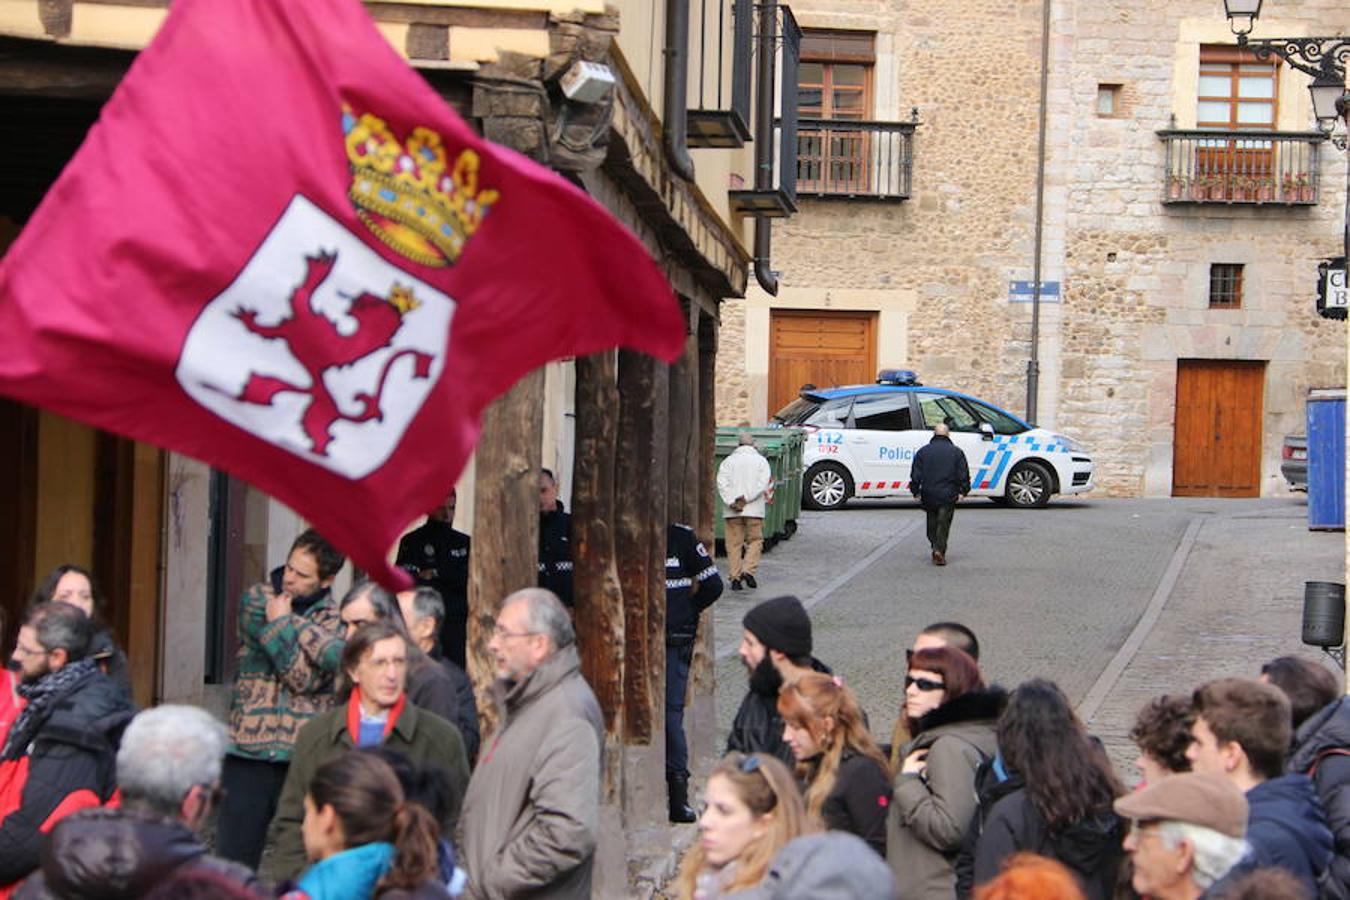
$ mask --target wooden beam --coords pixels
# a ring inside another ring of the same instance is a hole
[[[612,350],[576,358],[576,449],[573,467],[573,507],[572,532],[575,615],[582,672],[598,700],[605,719],[607,743],[618,738],[623,718],[625,642],[623,598],[615,559],[615,467],[619,401],[616,352]],[[606,786],[611,786],[611,774],[606,773]]]
[[[497,676],[487,648],[501,600],[513,591],[537,585],[539,508],[538,503],[538,475],[542,454],[539,436],[542,430],[544,382],[543,369],[531,372],[487,408],[476,452],[473,539],[470,567],[467,663],[478,700],[485,733],[494,725],[489,688]]]

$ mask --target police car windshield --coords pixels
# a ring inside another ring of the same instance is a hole
[[[801,424],[816,411],[822,402],[821,398],[812,396],[798,397],[782,409],[772,417],[772,421],[787,425],[796,425]]]

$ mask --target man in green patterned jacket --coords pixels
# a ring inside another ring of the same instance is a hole
[[[301,533],[292,546],[285,565],[272,571],[269,584],[256,584],[243,595],[238,610],[239,655],[229,720],[231,742],[220,781],[225,793],[220,807],[217,843],[217,854],[257,870],[298,733],[312,717],[334,706],[335,681],[344,647],[343,628],[330,587],[346,559],[313,529]]]

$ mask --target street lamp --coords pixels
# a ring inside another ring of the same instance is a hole
[[[1232,31],[1241,38],[1251,32],[1255,18],[1259,16],[1262,0],[1225,0],[1225,9]]]

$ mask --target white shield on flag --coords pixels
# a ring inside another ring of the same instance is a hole
[[[206,305],[188,332],[175,373],[180,386],[197,402],[230,423],[314,463],[349,478],[360,479],[375,471],[390,457],[443,371],[455,303],[449,296],[391,264],[306,198],[297,194],[235,280]]]

